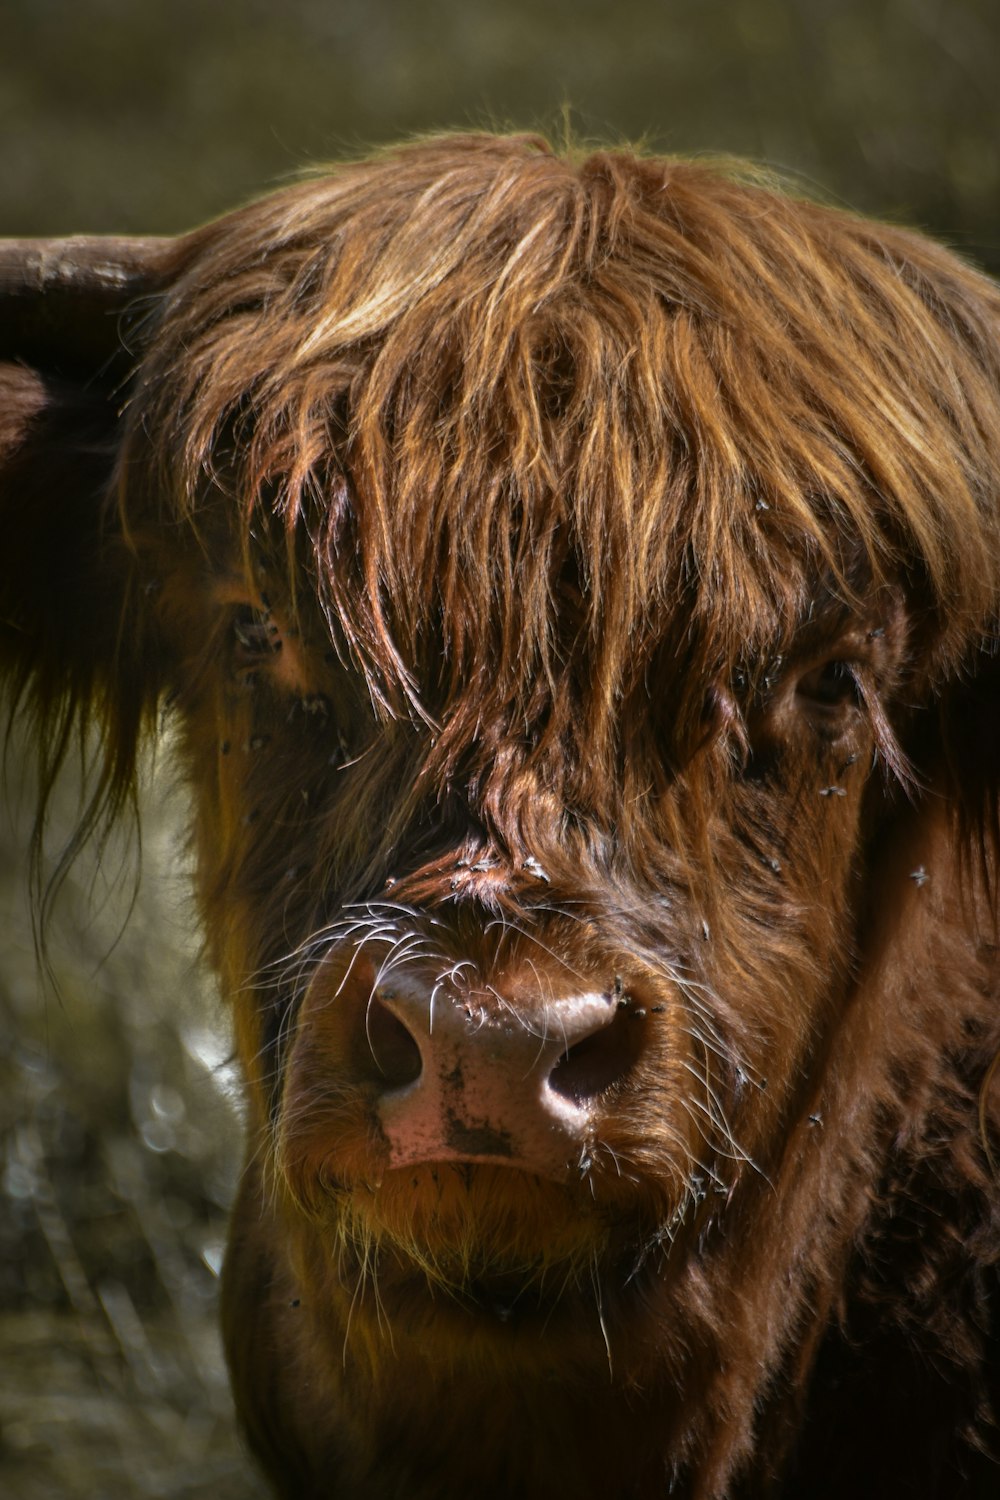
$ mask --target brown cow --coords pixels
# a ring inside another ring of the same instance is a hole
[[[392,150],[285,190],[180,240],[11,243],[2,260],[0,659],[37,738],[45,787],[80,727],[97,726],[99,787],[80,836],[118,815],[132,790],[137,751],[168,703],[193,800],[198,894],[210,956],[231,1006],[250,1112],[247,1164],[228,1247],[223,1317],[238,1406],[251,1444],[281,1496],[487,1500],[995,1495],[989,1424],[998,1371],[993,1062],[1000,1049],[996,936],[1000,553],[1000,297],[992,284],[928,240],[787,196],[746,170],[607,153],[562,159],[536,140],[471,136]]]

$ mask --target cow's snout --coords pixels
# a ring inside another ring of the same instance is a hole
[[[378,1076],[377,1115],[394,1167],[437,1161],[471,1160],[503,1162],[559,1179],[582,1167],[599,1100],[623,1080],[636,1060],[641,1033],[621,985],[543,997],[522,982],[462,995],[413,973],[372,988],[364,1019],[368,1047]]]

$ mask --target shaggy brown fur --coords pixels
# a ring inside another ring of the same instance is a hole
[[[178,242],[13,244],[4,257],[0,659],[35,726],[46,786],[79,727],[98,726],[100,780],[86,825],[119,815],[131,792],[138,745],[169,701],[193,801],[199,897],[211,958],[231,1003],[251,1119],[227,1265],[224,1322],[238,1404],[251,1443],[282,1496],[467,1497],[975,1496],[995,1493],[997,1199],[988,1150],[999,1102],[989,1071],[1000,1044],[995,931],[1000,485],[1000,296],[991,284],[926,239],[796,199],[743,169],[609,154],[562,160],[536,140],[460,136],[394,150],[280,192]]]

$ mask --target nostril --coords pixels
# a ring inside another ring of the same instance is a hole
[[[369,1049],[382,1081],[387,1088],[401,1088],[415,1081],[422,1071],[422,1059],[418,1045],[408,1028],[391,1010],[385,1000],[391,1001],[394,997],[375,990],[370,997],[365,1018],[365,1031]]]
[[[581,1105],[597,1097],[623,1078],[635,1065],[642,1050],[642,1020],[644,1013],[622,1006],[614,1011],[608,1021],[568,1048],[558,1060],[549,1075],[548,1084],[553,1091],[576,1104]]]

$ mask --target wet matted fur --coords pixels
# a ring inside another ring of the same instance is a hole
[[[993,284],[923,237],[803,201],[744,168],[607,153],[562,158],[536,139],[466,136],[400,147],[300,183],[177,241],[12,242],[2,254],[0,662],[38,743],[44,787],[79,731],[98,730],[98,787],[82,835],[126,808],[139,748],[168,703],[193,804],[198,897],[211,960],[230,1004],[250,1110],[247,1164],[227,1254],[224,1318],[237,1403],[251,1444],[282,1496],[467,1497],[979,1496],[994,1493],[998,1220],[990,1141],[996,1118],[997,611],[1000,598],[1000,298]]]

